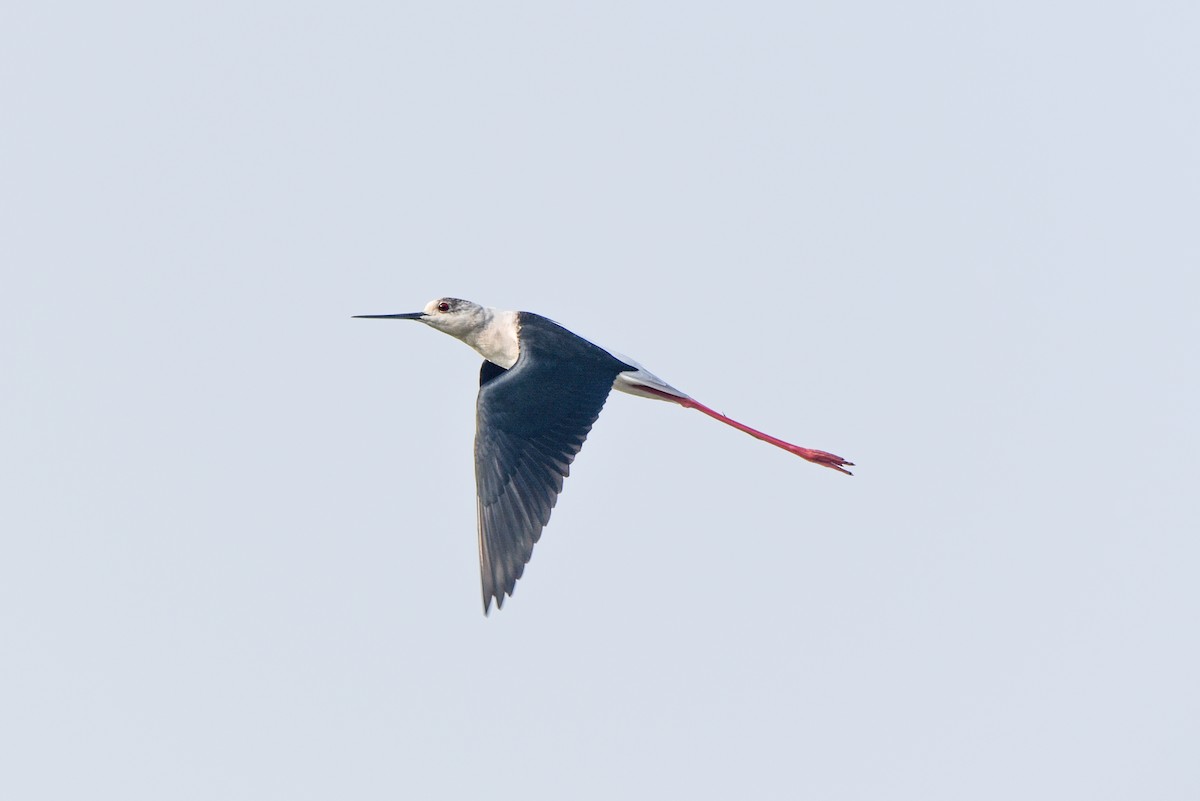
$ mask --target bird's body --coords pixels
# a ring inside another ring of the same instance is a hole
[[[485,358],[480,372],[475,449],[480,562],[485,614],[494,598],[498,609],[512,592],[549,517],[568,471],[612,389],[643,397],[669,401],[701,412],[808,460],[848,474],[850,463],[832,454],[792,445],[725,417],[679,391],[632,360],[615,355],[542,316],[526,312],[500,311],[452,297],[431,301],[422,312],[361,317],[418,320],[464,341]]]

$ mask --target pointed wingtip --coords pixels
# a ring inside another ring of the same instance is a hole
[[[504,593],[491,593],[485,592],[483,599],[484,613],[485,617],[490,616],[491,606],[493,598],[495,599],[495,608],[498,610],[503,608]]]

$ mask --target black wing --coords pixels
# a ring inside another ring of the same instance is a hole
[[[632,368],[589,342],[536,315],[520,313],[520,356],[510,371],[485,361],[481,370],[475,446],[480,565],[485,614],[494,598],[499,609],[506,595],[511,595],[549,518],[571,464],[600,413],[618,373]]]

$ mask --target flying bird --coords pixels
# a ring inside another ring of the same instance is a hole
[[[480,370],[475,447],[479,555],[485,615],[494,599],[498,609],[513,591],[551,514],[570,468],[612,389],[642,397],[672,402],[698,411],[811,462],[848,474],[853,464],[834,454],[791,444],[722,415],[666,383],[632,359],[609,352],[539,314],[498,310],[453,297],[431,301],[421,312],[355,316],[361,318],[419,321],[463,341],[485,358]]]

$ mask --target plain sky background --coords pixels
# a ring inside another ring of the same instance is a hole
[[[790,799],[1200,799],[1200,426],[1200,238],[1200,6],[1193,2],[506,3],[18,2],[0,8],[0,261],[0,796],[9,799]],[[514,599],[486,619],[480,612],[472,451],[478,357],[456,341],[418,325],[351,320],[351,314],[410,311],[443,294],[541,313],[636,359],[705,403],[787,439],[857,461],[854,479],[815,467],[689,411],[615,394],[596,425]]]

